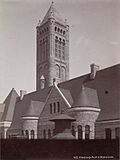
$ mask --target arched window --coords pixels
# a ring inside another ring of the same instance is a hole
[[[75,130],[73,125],[72,128],[72,135],[75,136]]]
[[[91,126],[87,125],[85,127],[85,139],[90,139],[90,127]]]
[[[55,27],[55,32],[57,29],[57,27]]]
[[[58,33],[60,31],[59,27],[58,29]]]
[[[31,130],[31,139],[34,139],[35,135],[34,130]]]
[[[57,65],[55,66],[56,70],[56,77],[58,77],[59,79],[60,75],[60,69],[59,65]]]
[[[60,31],[61,35],[62,33],[62,28]]]
[[[65,40],[63,38],[63,45],[65,45]]]
[[[51,131],[52,130],[48,129],[48,137],[50,140],[51,136]]]
[[[65,35],[65,31],[63,31],[63,35]]]
[[[29,131],[27,130],[25,130],[25,134],[27,139],[29,139]]]
[[[66,77],[66,72],[65,67],[62,67],[61,70],[61,76],[63,81],[65,81]]]
[[[44,128],[43,133],[43,138],[46,139],[46,130]]]
[[[31,139],[34,139],[35,137],[35,131],[33,130],[31,130]]]
[[[78,139],[82,139],[82,126],[80,125],[78,125]]]
[[[55,43],[59,42],[58,41],[58,37],[56,35],[55,39]]]

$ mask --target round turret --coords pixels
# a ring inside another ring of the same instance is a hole
[[[94,134],[95,127],[95,123],[98,117],[100,111],[98,99],[96,90],[94,89],[89,88],[82,86],[82,87],[72,106],[72,107],[69,109],[68,114],[76,119],[76,123],[75,121],[73,124],[72,128],[74,135],[75,133],[76,139],[94,139],[95,135]]]

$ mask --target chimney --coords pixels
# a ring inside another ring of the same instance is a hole
[[[96,74],[99,69],[99,66],[94,64],[92,64],[90,65],[91,69],[90,78],[91,80],[95,79]]]
[[[22,100],[25,94],[26,96],[27,92],[28,91],[22,90],[20,90],[20,100]]]
[[[40,79],[40,89],[44,89],[45,87],[45,79],[43,75],[42,75]]]

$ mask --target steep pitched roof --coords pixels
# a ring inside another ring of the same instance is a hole
[[[39,117],[41,113],[44,106],[44,102],[45,102],[48,95],[51,89],[51,87],[50,87],[48,88],[47,88],[37,91],[27,94],[24,96],[22,101],[20,101],[20,100],[16,102],[15,110],[14,113],[13,117],[13,121],[10,128],[9,127],[9,131],[11,129],[20,129],[21,125],[21,119],[23,116],[30,115],[33,113],[34,113],[34,115]]]
[[[41,25],[47,22],[50,18],[54,18],[57,22],[64,24],[65,23],[62,19],[60,14],[56,9],[54,6],[54,5],[53,1],[45,16],[41,24]]]
[[[5,106],[4,111],[2,116],[1,121],[12,121],[13,116],[14,112],[15,105],[16,103],[17,97],[19,97],[19,96],[15,90],[16,89],[12,89],[8,96],[7,97],[4,102]]]
[[[1,104],[0,102],[0,122],[4,111],[5,105],[6,104]]]

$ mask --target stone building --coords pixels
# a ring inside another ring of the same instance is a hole
[[[36,138],[45,139],[50,139],[55,138],[62,139],[96,139],[94,138],[103,139],[107,138],[112,139],[119,138],[119,134],[120,122],[119,115],[120,99],[119,101],[120,93],[120,64],[101,70],[99,70],[99,66],[92,64],[91,67],[91,72],[85,75],[69,80],[69,27],[66,20],[64,22],[55,8],[53,3],[52,3],[42,22],[39,22],[37,29],[37,39],[36,84],[36,91],[29,93],[21,90],[19,96],[13,87],[10,93],[2,104],[0,104],[0,132],[1,138],[21,138],[38,139]],[[60,128],[57,126],[59,120],[59,124]]]

